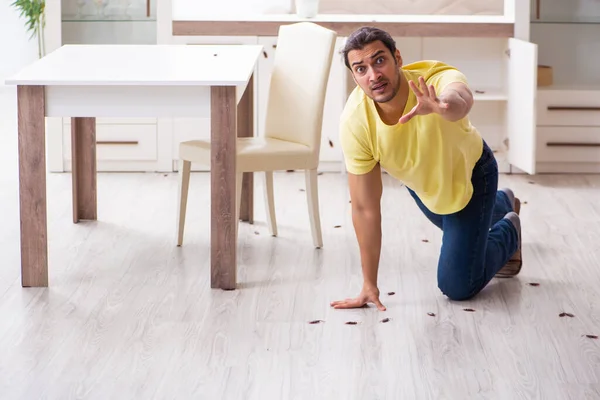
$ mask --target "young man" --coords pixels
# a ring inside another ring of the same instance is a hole
[[[382,193],[381,168],[404,183],[418,206],[429,220],[443,231],[443,239],[437,272],[438,288],[451,300],[467,300],[480,292],[494,276],[515,276],[521,269],[519,203],[510,189],[497,190],[498,170],[494,155],[467,116],[473,104],[473,98],[464,75],[455,68],[438,61],[423,61],[403,66],[401,55],[390,35],[376,28],[363,27],[350,36],[342,53],[357,85],[348,100],[342,115],[340,136],[349,178],[353,223],[359,245],[364,283],[358,297],[330,303],[334,308],[356,308],[372,302],[382,311],[386,308],[380,301],[377,280],[381,246],[381,216],[380,201]]]

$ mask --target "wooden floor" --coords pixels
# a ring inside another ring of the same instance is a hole
[[[584,335],[600,335],[600,176],[501,176],[501,186],[511,186],[526,204],[522,206],[524,270],[518,279],[494,280],[477,298],[466,302],[449,302],[436,287],[436,267],[441,235],[421,214],[403,187],[386,176],[384,194],[384,241],[380,272],[380,288],[388,311],[382,313],[371,307],[358,310],[332,310],[328,302],[357,294],[361,284],[359,255],[351,223],[347,187],[342,174],[319,175],[324,249],[312,249],[303,174],[282,172],[275,177],[279,238],[268,236],[260,185],[257,189],[255,225],[240,224],[239,291],[210,290],[208,174],[192,175],[187,229],[183,248],[175,247],[176,174],[100,174],[99,179],[99,222],[72,224],[70,174],[48,176],[50,289],[25,289],[20,286],[18,196],[15,125],[10,107],[0,125],[0,399],[345,399],[600,399],[600,341]]]

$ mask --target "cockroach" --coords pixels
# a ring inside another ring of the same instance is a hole
[[[382,323],[386,323],[390,321],[390,318],[385,318],[380,322]]]
[[[540,284],[535,282],[532,282],[528,284],[531,286],[540,286]]]
[[[329,141],[329,145],[332,149],[334,146],[334,145],[332,141],[330,139]]]
[[[591,339],[598,339],[598,336],[597,335],[593,335],[588,334],[584,335],[581,335]]]
[[[573,314],[565,312],[561,312],[563,313],[559,314],[559,317],[563,317],[567,316],[573,318],[574,316]]]
[[[475,93],[480,94],[482,94],[486,92],[482,90],[481,90],[475,90]]]
[[[464,311],[469,312],[475,312],[475,310],[471,308],[465,308]]]
[[[341,228],[341,225],[335,225],[334,228]]]
[[[430,241],[427,239],[422,239],[422,242],[427,243]]]
[[[320,320],[312,320],[314,321],[310,321],[309,324],[318,324],[326,321]]]
[[[395,295],[395,292],[391,291],[393,292],[391,292],[386,293],[390,296]]]
[[[433,317],[435,317],[436,314],[432,312],[428,312],[427,315]]]
[[[355,321],[349,321],[344,324],[349,325],[356,325],[359,323]]]

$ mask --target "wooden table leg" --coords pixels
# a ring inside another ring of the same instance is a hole
[[[19,183],[21,247],[21,270],[23,287],[48,287],[47,208],[46,197],[45,121],[45,91],[43,86],[18,86],[17,92],[18,112]]]
[[[97,180],[96,157],[96,122],[95,118],[88,118],[74,117],[72,120],[71,136],[72,146],[72,179],[73,203],[73,222],[76,223],[82,220],[97,220]]]
[[[254,123],[253,114],[254,110],[253,91],[253,77],[251,77],[244,93],[237,107],[237,133],[238,137],[250,137],[254,136]],[[253,224],[254,198],[254,174],[251,172],[245,172],[243,177],[240,212],[240,219]]]
[[[219,288],[229,290],[235,289],[237,261],[236,252],[237,243],[236,196],[236,123],[237,114],[236,105],[236,86],[220,86],[211,88],[211,288]]]

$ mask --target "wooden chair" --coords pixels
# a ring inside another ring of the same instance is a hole
[[[236,220],[239,217],[243,172],[264,172],[268,227],[271,235],[277,236],[277,228],[274,203],[273,184],[273,171],[304,170],[309,215],[314,247],[323,247],[319,208],[317,170],[319,160],[323,114],[327,86],[336,38],[335,32],[310,22],[301,22],[280,27],[268,97],[264,137],[237,138]],[[191,164],[192,162],[210,166],[210,140],[192,140],[180,143],[179,156],[181,160],[178,220],[177,227],[177,245],[182,246]]]

